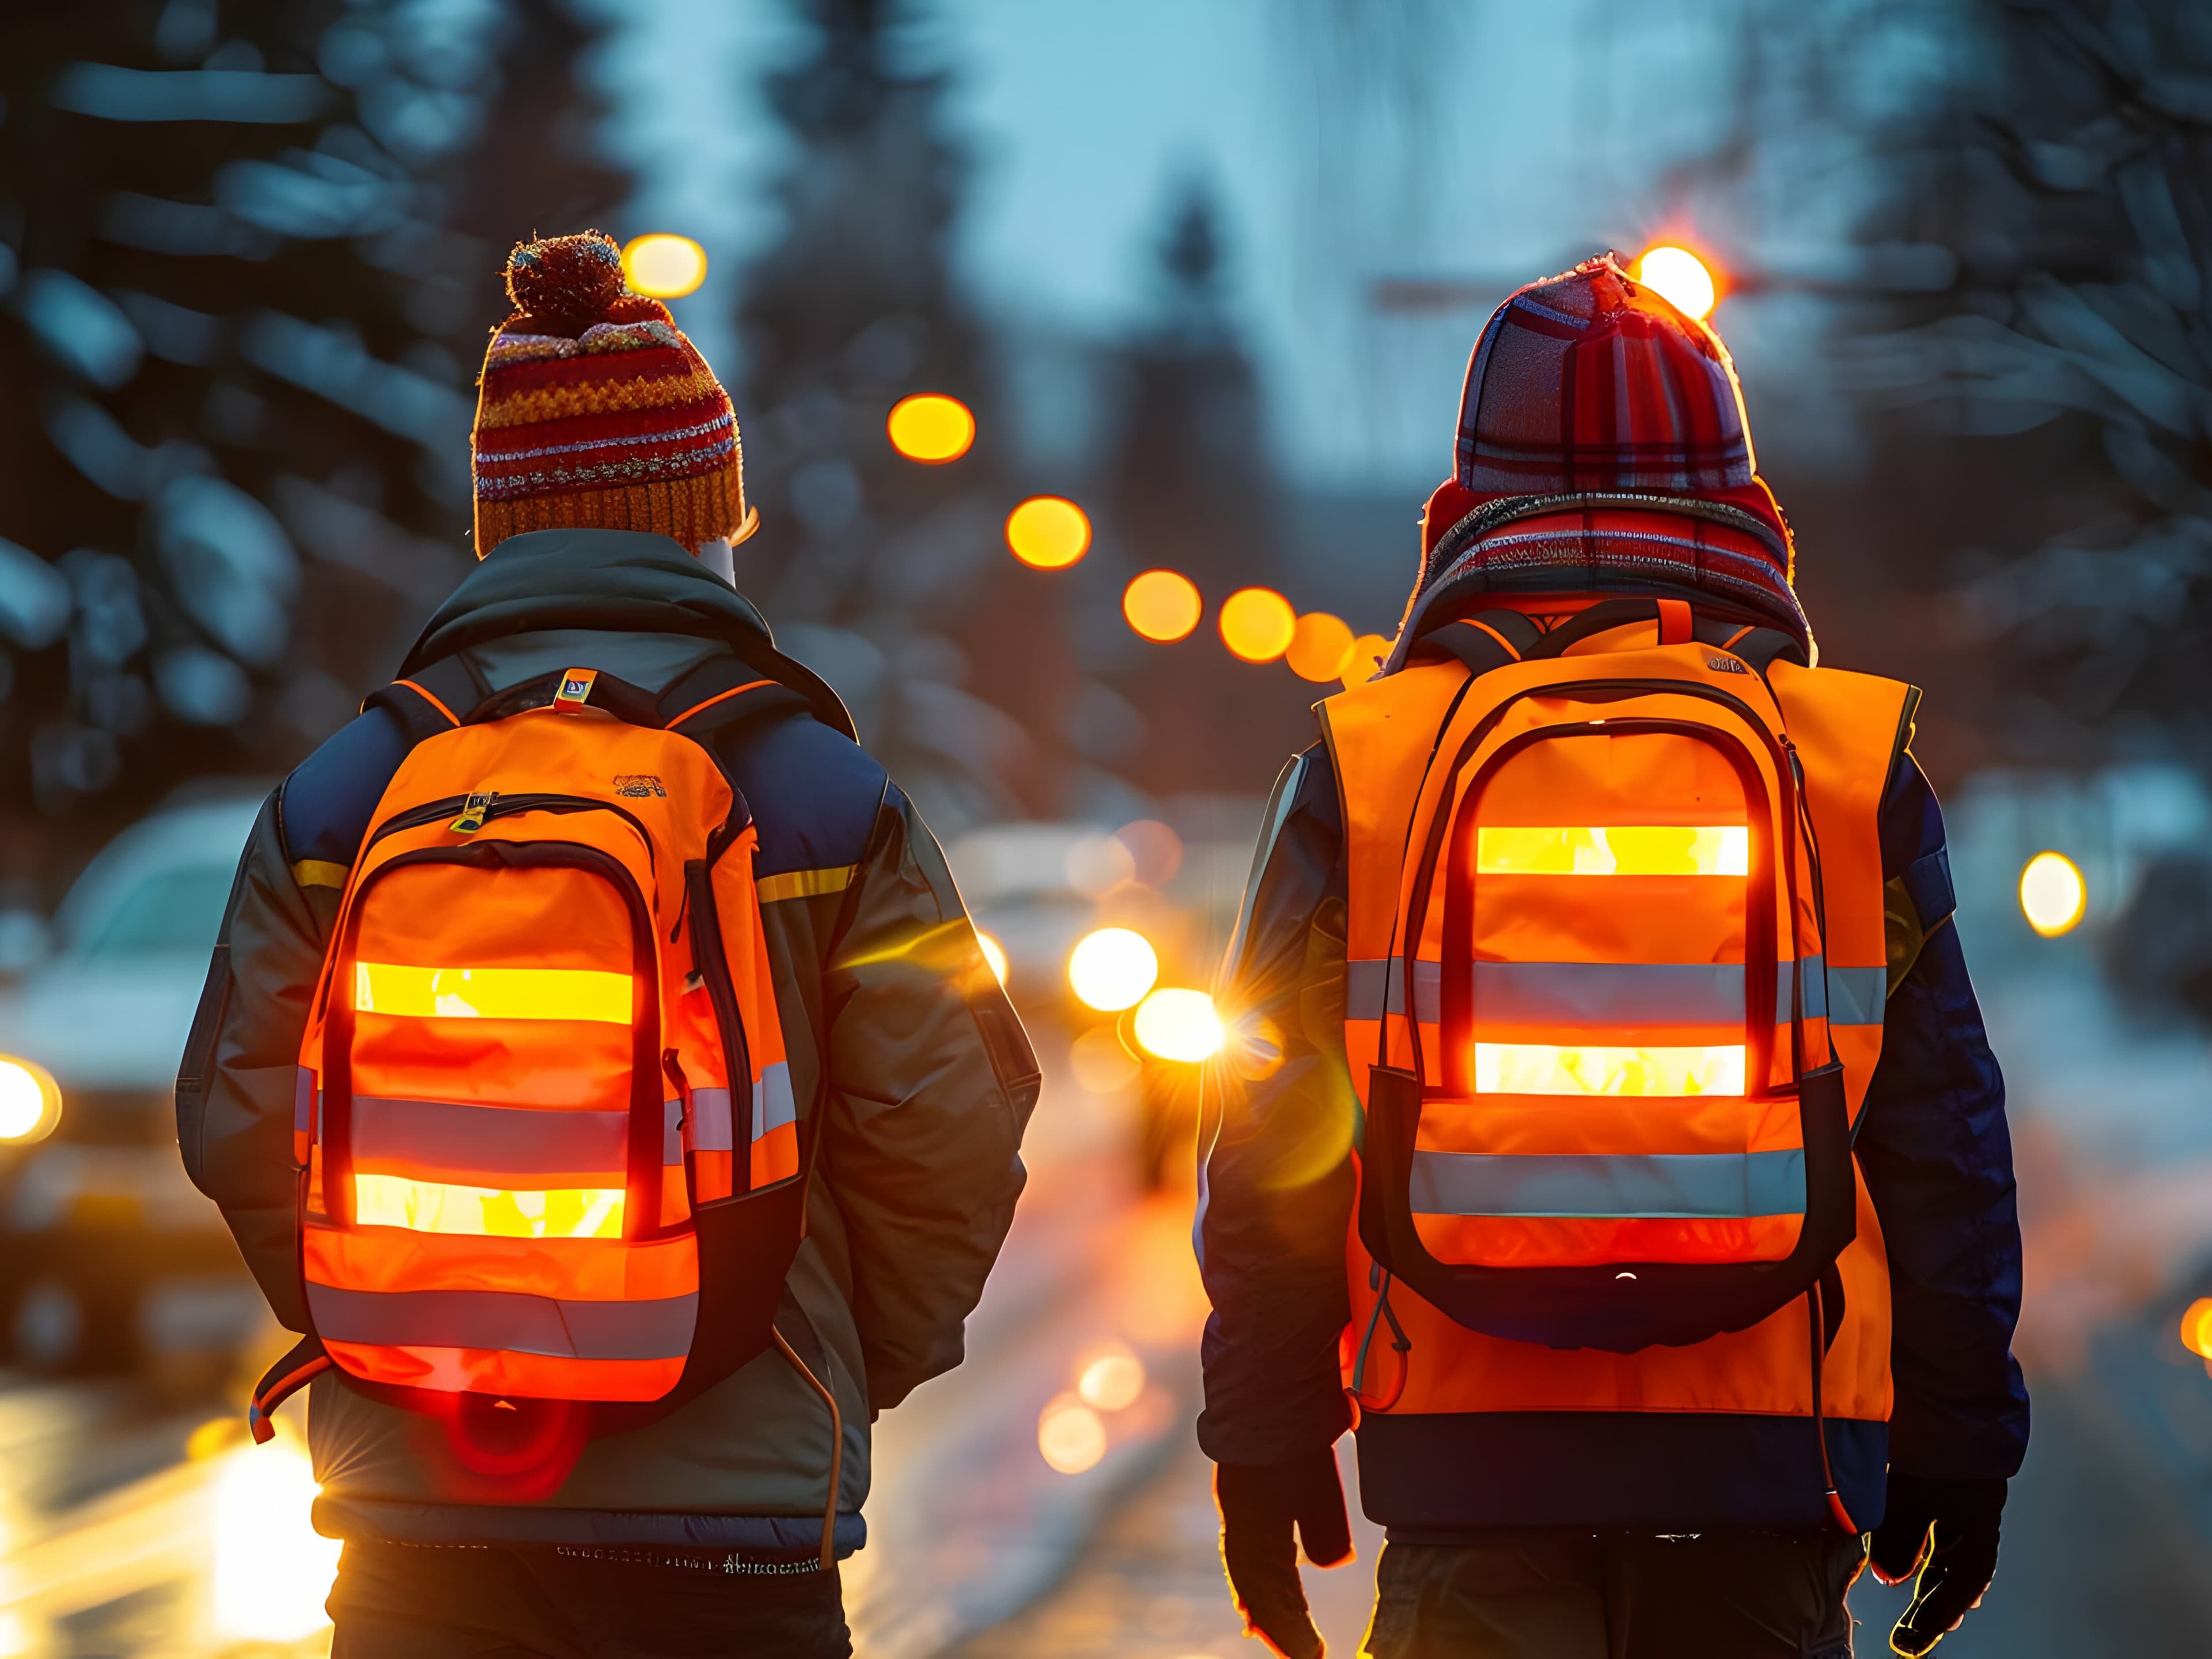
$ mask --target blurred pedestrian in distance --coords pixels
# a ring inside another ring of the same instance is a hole
[[[963,1327],[1006,1234],[1024,1177],[1018,1148],[1040,1080],[1024,1032],[985,960],[934,840],[820,679],[776,649],[764,620],[732,585],[732,546],[752,531],[730,398],[659,302],[627,292],[616,245],[593,232],[518,246],[507,268],[514,311],[490,340],[474,437],[477,564],[431,619],[388,689],[291,775],[267,802],[246,849],[179,1087],[179,1138],[193,1180],[217,1201],[278,1318],[304,1340],[256,1395],[256,1421],[307,1378],[319,1529],[346,1542],[330,1606],[340,1659],[471,1654],[849,1654],[836,1562],[862,1546],[872,1420],[962,1358]],[[562,876],[623,862],[573,844],[603,831],[646,895],[652,927],[605,928],[579,903],[509,927],[508,964],[343,956],[382,895],[361,873],[411,858],[467,896],[378,926],[491,938],[542,872],[530,848],[564,848]],[[412,768],[462,742],[505,762],[531,732],[564,755],[611,743],[660,743],[669,772],[575,776],[573,796],[517,794],[496,767],[427,812],[395,813]],[[607,1110],[550,1109],[596,1105],[598,1032],[641,1026],[654,1000],[573,963],[602,947],[659,972],[662,1054],[637,1054],[625,1029]],[[787,1193],[781,1255],[732,1251],[709,1218]],[[662,839],[684,827],[686,788],[715,805],[702,858],[670,870]],[[730,1285],[758,1322],[750,1356],[717,1376],[700,1355],[729,1340]],[[543,1290],[597,1263],[604,1282],[580,1300]],[[611,1147],[612,1174],[577,1176],[599,1137]],[[558,1398],[483,1378],[556,1377]],[[648,1269],[696,1292],[639,1290]],[[458,1263],[441,1288],[419,1288],[434,1262]],[[546,1029],[574,1035],[566,1052],[544,1052]]]
[[[1956,1626],[1991,1580],[2007,1486],[2025,1451],[2029,1404],[2011,1349],[2021,1271],[2005,1101],[1958,939],[1940,811],[1911,750],[1916,690],[1822,665],[1795,588],[1791,531],[1757,470],[1735,369],[1719,338],[1605,257],[1517,291],[1490,319],[1470,359],[1453,473],[1428,501],[1416,587],[1383,675],[1321,706],[1325,739],[1292,760],[1279,781],[1219,998],[1229,1027],[1285,1033],[1282,1065],[1257,1082],[1218,1070],[1201,1130],[1200,1261],[1211,1299],[1200,1441],[1215,1462],[1224,1565],[1250,1629],[1295,1659],[1320,1654],[1297,1567],[1348,1559],[1350,1540],[1332,1444],[1355,1427],[1363,1505],[1388,1530],[1367,1651],[1379,1659],[1488,1654],[1556,1659],[1849,1654],[1846,1592],[1869,1559],[1885,1580],[1920,1574],[1893,1644],[1922,1654]]]

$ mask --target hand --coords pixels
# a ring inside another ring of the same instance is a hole
[[[1879,1581],[1893,1585],[1919,1570],[1915,1597],[1890,1637],[1893,1651],[1905,1656],[1924,1655],[1961,1623],[1966,1611],[1978,1606],[1994,1576],[1998,1553],[2000,1519],[2008,1491],[2005,1480],[1933,1480],[1892,1471],[1889,1478],[1886,1517],[1871,1538],[1870,1565]]]
[[[1231,1589],[1248,1630],[1288,1659],[1322,1659],[1326,1648],[1310,1618],[1297,1566],[1293,1527],[1309,1560],[1319,1567],[1335,1566],[1351,1559],[1352,1552],[1347,1514],[1333,1449],[1325,1446],[1284,1462],[1264,1466],[1218,1465],[1215,1492],[1222,1523],[1222,1555]]]

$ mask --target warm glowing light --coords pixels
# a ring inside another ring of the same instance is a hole
[[[1571,1047],[1478,1042],[1476,1045],[1476,1092],[1543,1095],[1593,1095],[1668,1097],[1707,1095],[1741,1096],[1745,1092],[1746,1051],[1742,1045],[1632,1048],[1595,1045]]]
[[[1008,959],[1000,942],[992,934],[979,930],[976,935],[978,945],[986,962],[999,983],[1003,986],[1006,983],[1009,971]]]
[[[1703,319],[1712,310],[1717,298],[1714,276],[1702,260],[1685,248],[1663,244],[1647,250],[1636,264],[1635,277],[1690,317]]]
[[[2181,1341],[2191,1352],[2212,1364],[2212,1297],[2195,1300],[2183,1315],[2180,1326]]]
[[[699,243],[687,236],[658,233],[634,238],[622,251],[626,284],[636,294],[663,299],[678,298],[694,293],[704,282],[708,269],[708,256]]]
[[[1211,997],[1202,991],[1170,988],[1153,991],[1139,1006],[1133,1024],[1136,1040],[1147,1052],[1163,1060],[1196,1063],[1212,1058],[1222,1048],[1225,1033]]]
[[[21,1145],[44,1139],[58,1125],[62,1109],[62,1094],[50,1071],[34,1062],[19,1058],[0,1056],[0,1142]]]
[[[1351,629],[1342,620],[1328,613],[1315,612],[1297,617],[1285,657],[1292,671],[1304,679],[1319,684],[1341,678],[1355,639]]]
[[[1477,873],[1489,875],[1714,875],[1743,877],[1748,873],[1748,830],[1740,826],[1668,826],[1552,827],[1485,826],[1478,830]]]
[[[623,1188],[560,1188],[547,1190],[501,1190],[418,1180],[385,1174],[356,1174],[356,1224],[398,1227],[417,1232],[526,1238],[620,1238],[626,1197]]]
[[[1140,819],[1124,825],[1113,836],[1129,854],[1133,866],[1132,878],[1155,888],[1171,881],[1182,866],[1185,853],[1182,839],[1170,826],[1157,820]]]
[[[1117,1012],[1139,1004],[1155,984],[1158,973],[1158,958],[1152,945],[1142,935],[1125,927],[1109,927],[1093,932],[1079,942],[1069,957],[1068,972],[1072,987],[1081,1001],[1102,1012]]]
[[[629,1025],[633,1018],[633,983],[629,975],[586,969],[499,968],[444,969],[356,962],[355,1008],[359,1012],[410,1018],[465,1018],[587,1021]]]
[[[2024,915],[2036,933],[2046,938],[2065,934],[2080,923],[2086,909],[2086,885],[2081,871],[2070,859],[2055,851],[2042,851],[2031,859],[2023,868],[2020,881],[2020,902]]]
[[[1392,641],[1378,634],[1365,634],[1357,637],[1352,644],[1341,669],[1341,678],[1346,689],[1367,683],[1376,678],[1380,672],[1381,662],[1389,655]]]
[[[240,1447],[249,1441],[250,1434],[242,1415],[234,1413],[204,1422],[191,1431],[185,1443],[185,1455],[188,1461],[206,1461]]]
[[[229,1643],[294,1643],[311,1635],[330,1623],[322,1606],[333,1583],[342,1544],[315,1534],[309,1516],[318,1492],[307,1454],[286,1434],[264,1446],[242,1446],[227,1454],[212,1483],[212,1620],[217,1633]]]
[[[1040,1413],[1037,1432],[1039,1449],[1048,1464],[1056,1471],[1066,1474],[1081,1474],[1099,1463],[1107,1449],[1106,1427],[1096,1412],[1073,1394],[1057,1395]]]
[[[1075,1391],[1084,1403],[1103,1412],[1121,1411],[1133,1403],[1142,1394],[1146,1382],[1145,1368],[1136,1355],[1127,1349],[1117,1346],[1091,1359],[1081,1370]]]
[[[1060,497],[1046,495],[1028,498],[1015,507],[1006,522],[1006,539],[1015,556],[1032,567],[1053,569],[1069,566],[1084,557],[1091,540],[1091,526],[1086,514],[1073,502]]]
[[[1128,1051],[1113,1024],[1096,1027],[1076,1038],[1070,1049],[1070,1065],[1079,1085],[1093,1094],[1115,1095],[1138,1080],[1141,1069],[1136,1058]]]
[[[925,464],[938,465],[953,461],[967,453],[975,440],[976,428],[972,411],[957,399],[940,394],[923,393],[905,397],[893,406],[886,419],[887,435],[894,448],[903,457]]]
[[[1144,639],[1169,643],[1187,637],[1196,629],[1202,614],[1202,600],[1197,586],[1187,577],[1172,570],[1155,569],[1139,574],[1128,583],[1122,599],[1123,614],[1130,627]]]
[[[1271,589],[1254,587],[1239,590],[1224,602],[1218,620],[1221,636],[1232,653],[1245,661],[1264,664],[1282,656],[1293,641],[1297,619],[1293,608],[1283,596]]]

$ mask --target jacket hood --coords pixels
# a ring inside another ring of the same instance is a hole
[[[746,665],[805,696],[816,719],[858,741],[852,718],[834,690],[817,674],[776,648],[769,626],[757,608],[672,538],[650,532],[559,527],[508,537],[484,556],[434,612],[399,668],[403,678],[441,658],[510,635],[559,629],[685,635],[725,642]]]

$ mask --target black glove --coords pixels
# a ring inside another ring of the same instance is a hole
[[[1325,1646],[1311,1620],[1298,1571],[1293,1528],[1310,1562],[1326,1568],[1352,1559],[1352,1541],[1344,1498],[1333,1449],[1323,1447],[1285,1462],[1263,1466],[1218,1464],[1214,1488],[1222,1523],[1221,1547],[1226,1575],[1249,1634],[1257,1635],[1286,1659],[1322,1659]]]
[[[1870,1566],[1880,1581],[1893,1585],[1919,1570],[1914,1599],[1892,1633],[1891,1647],[1901,1656],[1923,1656],[1960,1624],[1969,1609],[1978,1606],[1993,1577],[1998,1555],[2001,1514],[2008,1495],[2006,1480],[1932,1480],[1893,1471],[1889,1477],[1885,1520],[1871,1536]]]

